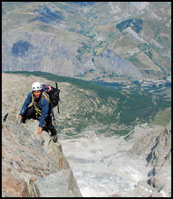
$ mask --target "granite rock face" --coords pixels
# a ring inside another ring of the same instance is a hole
[[[47,132],[43,131],[41,135],[37,135],[38,121],[31,120],[26,124],[20,124],[16,119],[20,109],[21,103],[19,103],[17,96],[19,90],[8,87],[10,87],[9,81],[3,77],[2,109],[2,195],[5,197],[26,197],[33,196],[39,197],[48,196],[61,197],[66,196],[77,197],[82,196],[67,160],[62,150],[61,142],[54,143]]]
[[[81,197],[81,195],[77,187],[77,185],[72,172],[70,169],[66,169],[68,170],[62,170],[55,173],[47,176],[43,178],[39,179],[34,182],[30,183],[29,189],[28,190],[28,194],[29,196],[46,197],[75,197]],[[64,191],[67,190],[69,191]]]
[[[62,150],[63,147],[60,142],[54,143],[51,139],[48,133],[44,132],[40,135],[37,134],[38,126],[38,122],[34,120],[30,120],[24,124],[19,124],[16,120],[19,113],[20,109],[33,82],[38,81],[43,82],[46,80],[39,77],[31,76],[27,77],[22,75],[6,74],[2,73],[2,78],[2,196],[17,197],[29,197],[41,197],[45,196],[54,197],[80,197],[81,194],[68,162]],[[128,152],[126,161],[132,161],[132,165],[136,164],[135,160],[136,158],[142,160],[142,165],[136,165],[142,169],[146,168],[145,179],[138,182],[132,190],[129,190],[128,194],[135,197],[158,197],[171,196],[171,123],[166,127],[160,127],[147,131],[148,126],[144,127],[139,133],[139,131],[132,135],[133,136],[131,140],[127,141],[125,148]],[[116,193],[111,197],[117,197],[122,196],[122,193]],[[63,95],[69,96],[67,95],[71,88],[66,91],[63,89]],[[60,88],[64,86],[60,82]],[[69,107],[69,113],[73,112]],[[70,104],[64,104],[68,107]],[[61,117],[70,117],[61,115]],[[112,160],[117,162],[116,158]],[[123,165],[119,164],[119,168]],[[51,82],[47,81],[48,85]],[[135,159],[132,158],[134,154]]]
[[[150,167],[151,168],[149,172],[148,173],[148,178],[147,182],[143,182],[143,187],[149,187],[149,186],[154,190],[151,195],[152,197],[163,196],[167,196],[167,195],[171,196],[171,121],[166,128],[160,127],[160,129],[147,133],[144,134],[135,140],[133,147],[129,150],[129,153],[136,154],[140,156],[143,156],[146,160],[146,167]],[[140,184],[138,187],[141,186]]]

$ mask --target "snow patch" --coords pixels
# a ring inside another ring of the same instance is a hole
[[[149,41],[154,44],[156,47],[163,48],[163,46],[162,46],[156,41],[152,39]]]
[[[149,2],[130,2],[130,7],[134,7],[136,9],[137,8],[139,10],[148,9],[150,4]]]
[[[130,34],[136,39],[140,41],[148,44],[146,41],[139,37],[139,35],[130,28],[132,27],[129,27],[125,30]]]
[[[115,14],[121,12],[121,10],[118,5],[114,6],[112,2],[110,2],[109,1],[108,6],[110,6],[111,10],[110,11],[111,14]]]

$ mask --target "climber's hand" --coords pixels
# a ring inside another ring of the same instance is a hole
[[[17,122],[22,123],[22,115],[18,115]]]
[[[38,130],[38,134],[41,134],[42,132],[42,127],[39,127]]]
[[[18,115],[18,118],[21,119],[22,119],[22,115]]]

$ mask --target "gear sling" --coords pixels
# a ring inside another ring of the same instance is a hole
[[[54,87],[47,85],[43,84],[43,88],[42,99],[41,104],[43,104],[43,98],[45,97],[46,100],[50,103],[51,107],[51,111],[53,119],[54,121],[55,119],[53,109],[53,108],[57,106],[58,110],[58,114],[59,112],[59,103],[60,99],[59,95],[60,91],[58,88],[57,81],[56,83],[56,90]],[[37,116],[41,116],[41,111],[38,106],[36,102],[34,100],[33,93],[32,95],[32,102],[36,111]]]

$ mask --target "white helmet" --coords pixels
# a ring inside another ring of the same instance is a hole
[[[32,91],[35,91],[42,90],[42,84],[41,86],[40,82],[34,82],[32,85]]]

